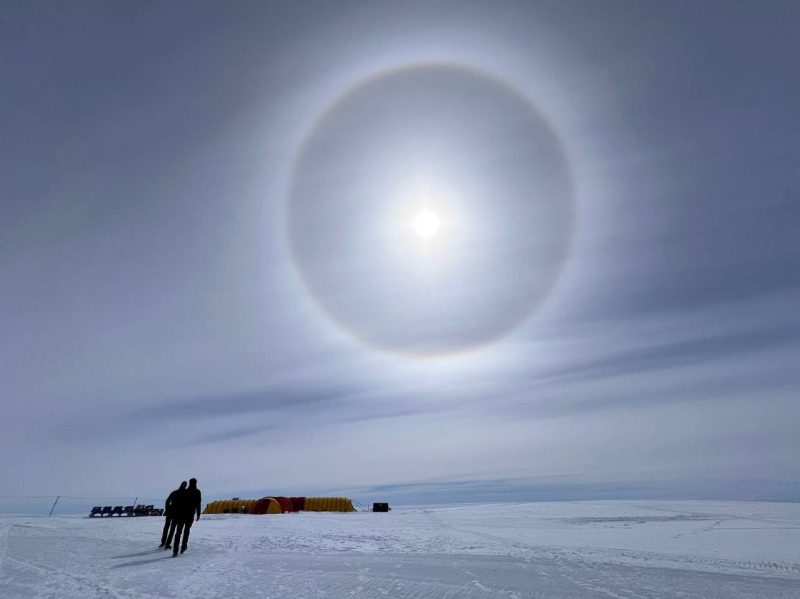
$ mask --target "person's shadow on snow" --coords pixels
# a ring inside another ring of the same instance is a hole
[[[154,554],[159,552],[161,550],[155,549],[150,549],[152,550],[143,551],[135,553],[125,554],[114,556],[113,555],[112,559],[126,558],[141,557]]]
[[[134,561],[127,562],[121,563],[111,566],[111,569],[116,569],[125,567],[129,567],[141,565],[145,565],[161,561],[165,559],[169,559],[172,555],[164,555],[154,559]]]

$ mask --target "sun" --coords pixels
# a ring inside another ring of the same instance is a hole
[[[428,240],[434,237],[440,229],[441,222],[437,214],[433,211],[429,209],[425,209],[416,214],[413,222],[413,226],[416,233],[423,239]]]

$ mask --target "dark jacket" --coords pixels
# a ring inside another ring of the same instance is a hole
[[[201,491],[196,487],[189,487],[183,490],[177,490],[172,494],[175,494],[172,510],[172,517],[185,521],[191,521],[195,516],[199,517],[201,512]]]
[[[201,513],[201,491],[196,487],[191,487],[191,486],[186,489],[186,507],[185,516],[187,520],[191,521],[196,516],[198,520]]]
[[[176,503],[178,499],[180,494],[184,492],[184,489],[179,488],[171,492],[165,502],[165,516],[169,517],[173,517],[175,514]]]

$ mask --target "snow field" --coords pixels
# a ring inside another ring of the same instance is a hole
[[[205,516],[193,526],[188,552],[174,560],[169,552],[157,550],[163,518],[112,519],[17,517],[0,517],[0,597],[108,597],[117,598],[140,597],[469,597],[800,597],[800,504],[729,502],[607,501],[443,506],[394,509],[391,513],[307,513],[266,516]]]

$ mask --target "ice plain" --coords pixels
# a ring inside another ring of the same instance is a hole
[[[800,597],[800,504],[708,501],[585,501],[408,507],[385,513],[305,513],[262,516],[232,515],[205,516],[193,527],[188,552],[176,559],[157,549],[163,518],[0,517],[0,598],[168,597],[286,598],[391,597],[515,598],[542,597]]]

